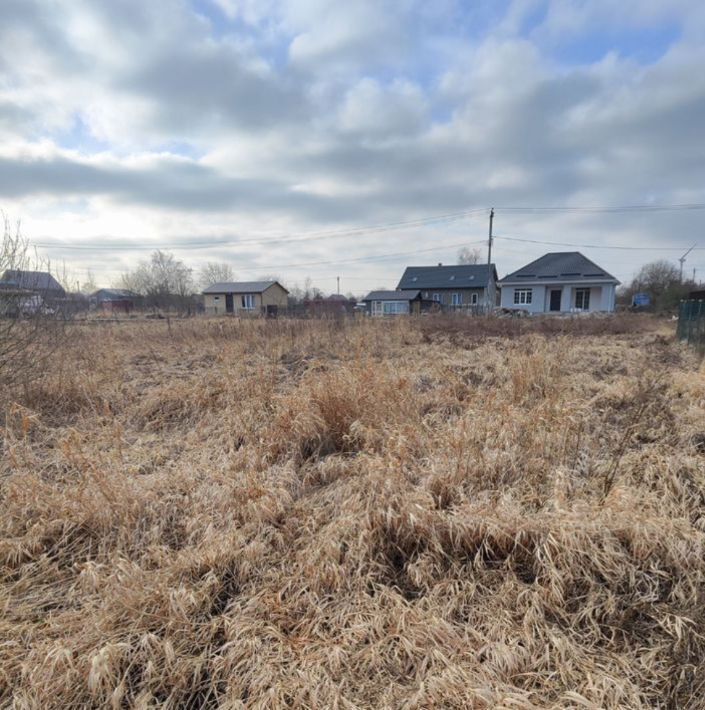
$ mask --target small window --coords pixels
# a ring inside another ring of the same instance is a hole
[[[219,301],[220,299],[220,297],[218,296],[214,296],[213,299],[215,301]]]
[[[409,312],[409,303],[406,301],[387,301],[383,303],[383,311],[384,315],[391,315],[404,314]]]
[[[440,303],[441,301],[441,295],[438,293],[434,293],[433,296],[433,301],[436,302]]]
[[[451,296],[451,305],[454,306],[458,306],[462,305],[462,294],[458,293],[452,293]]]
[[[453,280],[455,280],[455,275],[451,275],[450,278],[451,282]]]
[[[471,305],[477,305],[478,301],[478,294],[476,293],[472,293],[470,299]]]
[[[243,294],[241,298],[242,308],[248,310],[254,309],[254,294]]]
[[[429,291],[428,293],[427,291],[423,293],[423,297],[424,299],[428,299],[429,297]]]
[[[514,305],[528,305],[532,303],[532,289],[514,289]]]
[[[589,310],[590,304],[590,288],[580,288],[575,290],[575,308],[579,310]]]

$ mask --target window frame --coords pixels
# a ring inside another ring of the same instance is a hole
[[[513,301],[514,305],[531,305],[533,300],[533,288],[522,287],[520,288],[514,288]]]
[[[247,293],[249,294],[241,294],[241,306],[243,310],[255,310],[255,294]]]
[[[452,294],[451,292],[451,305],[455,307],[462,306],[463,301],[462,297],[462,293],[457,292],[453,292]]]
[[[588,287],[581,287],[579,288],[575,288],[575,299],[574,301],[576,310],[585,311],[589,311],[590,309],[591,289]],[[581,306],[578,305],[578,300],[580,296]]]
[[[408,301],[400,300],[391,300],[387,301],[382,301],[382,315],[404,315],[409,313],[409,305]]]
[[[478,295],[475,291],[470,296],[470,304],[474,306],[474,305],[478,305],[479,300]]]

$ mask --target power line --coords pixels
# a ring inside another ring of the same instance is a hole
[[[671,247],[644,247],[620,245],[577,244],[572,242],[561,242],[538,240],[498,235],[494,235],[495,238],[516,242],[540,244],[544,245],[563,246],[586,248],[605,249],[635,251],[679,251],[686,248],[678,245]],[[697,250],[701,247],[693,247]]]
[[[307,241],[377,233],[387,231],[431,224],[457,221],[472,215],[489,211],[489,207],[475,207],[462,211],[428,216],[424,218],[333,230],[284,234],[272,238],[216,239],[208,239],[170,244],[102,244],[90,246],[78,244],[50,242],[34,242],[37,247],[60,250],[99,251],[172,249],[176,250],[199,249],[221,246],[260,245]],[[518,213],[540,213],[557,212],[579,214],[680,211],[705,210],[705,203],[689,203],[665,205],[628,205],[611,207],[545,206],[507,206],[494,208],[498,211]]]
[[[641,212],[680,211],[705,210],[705,203],[686,203],[684,204],[658,205],[629,205],[610,207],[589,207],[567,206],[562,207],[552,206],[529,206],[515,207],[507,206],[494,208],[498,210],[516,212],[557,212],[580,213],[608,213]]]
[[[484,244],[487,240],[479,240],[474,242],[468,242],[466,241],[454,244],[447,244],[440,247],[435,247],[424,249],[403,252],[399,252],[340,260],[328,260],[324,261],[274,265],[257,265],[251,268],[256,271],[270,270],[284,268],[292,268],[305,266],[324,265],[342,264],[347,263],[373,261],[389,258],[412,255],[422,253],[445,251],[470,245],[480,244]]]
[[[221,246],[262,245],[316,240],[376,233],[417,226],[424,226],[435,223],[446,223],[460,220],[477,213],[485,212],[487,208],[474,208],[465,211],[431,216],[421,219],[386,223],[375,225],[357,227],[341,230],[323,231],[286,235],[265,239],[220,239],[200,240],[193,242],[184,242],[173,244],[155,244],[151,245],[137,244],[103,244],[90,246],[52,242],[33,242],[36,246],[44,248],[96,251],[175,249],[196,249]]]

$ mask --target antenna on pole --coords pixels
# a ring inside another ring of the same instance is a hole
[[[680,275],[679,282],[682,283],[683,281],[683,271],[684,263],[688,254],[698,245],[695,244],[689,248],[678,260],[680,263]]]

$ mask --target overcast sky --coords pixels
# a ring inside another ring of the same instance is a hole
[[[318,287],[333,292],[337,274],[344,292],[396,285],[405,264],[454,263],[459,245],[486,246],[488,207],[496,207],[494,258],[501,276],[545,252],[571,249],[500,237],[581,245],[641,247],[631,251],[579,246],[581,251],[619,278],[627,281],[641,264],[659,257],[672,259],[704,236],[705,211],[623,212],[513,212],[509,207],[660,205],[705,203],[705,3],[698,0],[433,0],[159,0],[0,0],[0,208],[23,229],[54,263],[63,260],[81,281],[89,268],[99,285],[109,285],[155,247],[167,248],[194,268],[204,261],[228,261],[242,281],[275,273],[288,285],[310,276]],[[697,267],[705,280],[705,248],[690,256],[685,270]]]

